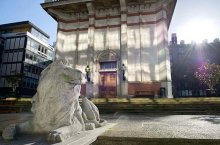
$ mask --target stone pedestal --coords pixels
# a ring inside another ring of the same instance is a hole
[[[90,98],[93,97],[93,82],[87,82],[86,85],[86,97]]]
[[[127,81],[122,81],[121,84],[121,97],[127,97],[128,95],[128,85]]]
[[[161,87],[164,88],[165,88],[165,94],[166,96],[164,97],[169,98],[173,98],[172,91],[172,82],[170,81],[163,81],[165,82],[161,82]]]

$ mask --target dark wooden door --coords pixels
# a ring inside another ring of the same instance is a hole
[[[100,97],[111,98],[116,97],[117,93],[116,94],[117,90],[117,77],[116,72],[102,72],[100,73],[99,82],[99,91]]]

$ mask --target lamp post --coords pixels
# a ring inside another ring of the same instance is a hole
[[[86,78],[89,83],[90,81],[90,69],[88,64],[85,69],[86,74]]]

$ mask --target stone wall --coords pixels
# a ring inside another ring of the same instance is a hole
[[[171,81],[170,72],[169,55],[167,47],[167,28],[168,30],[167,8],[166,3],[160,2],[149,4],[139,4],[127,3],[123,0],[120,0],[120,6],[114,6],[116,7],[95,9],[92,3],[87,3],[88,12],[73,13],[71,16],[61,12],[54,12],[58,17],[57,50],[57,54],[56,58],[63,57],[67,58],[73,66],[84,72],[86,65],[89,65],[92,72],[92,80],[94,83],[94,95],[98,95],[99,69],[99,56],[103,53],[109,52],[109,53],[113,52],[120,57],[116,59],[118,66],[117,71],[118,77],[117,85],[118,83],[117,93],[126,95],[128,91],[122,92],[128,88],[121,85],[123,84],[120,78],[120,68],[123,63],[126,67],[126,72],[125,72],[128,82],[140,82],[144,83],[151,82],[158,82],[162,81],[164,82]],[[127,82],[123,83],[126,87]]]

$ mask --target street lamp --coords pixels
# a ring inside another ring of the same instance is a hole
[[[90,69],[88,64],[85,69],[86,74],[86,78],[89,83],[90,81]]]

